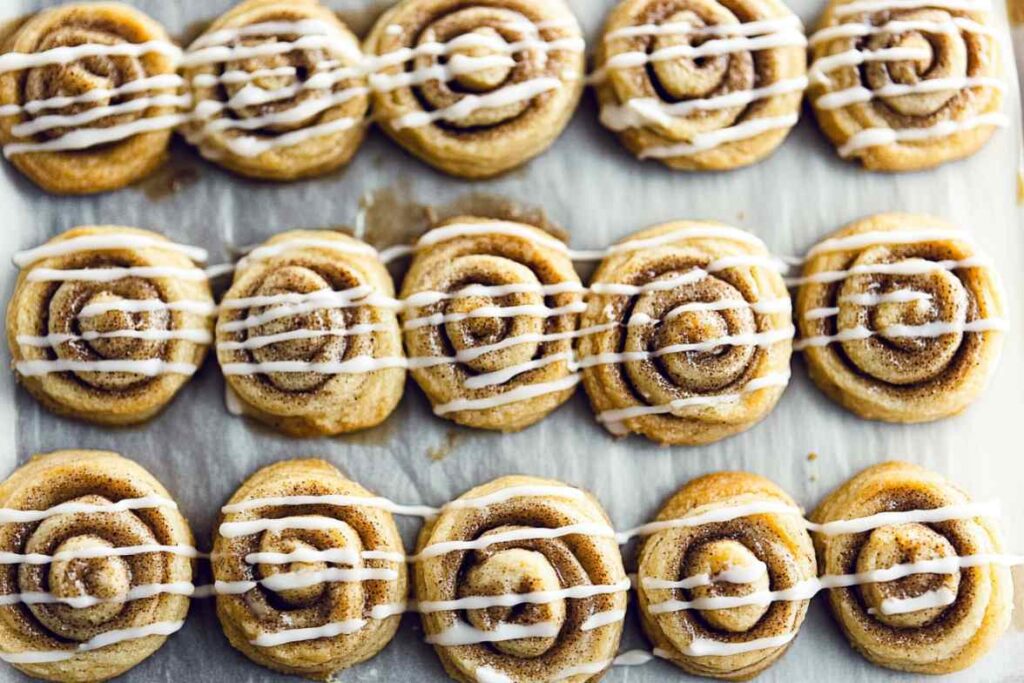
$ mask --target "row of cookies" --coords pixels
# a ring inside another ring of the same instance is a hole
[[[681,221],[641,231],[602,251],[576,251],[540,228],[513,222],[470,217],[451,218],[425,233],[415,244],[381,251],[337,231],[296,231],[279,234],[229,267],[235,279],[218,306],[213,299],[207,272],[196,264],[206,253],[146,231],[114,227],[77,228],[15,257],[22,271],[8,309],[7,330],[16,374],[23,385],[50,409],[111,426],[146,421],[166,405],[198,369],[212,343],[229,388],[229,407],[295,436],[333,435],[376,426],[390,415],[403,395],[407,370],[427,395],[436,414],[465,426],[509,432],[535,424],[565,402],[582,382],[600,423],[614,435],[640,434],[666,445],[699,445],[744,431],[769,414],[789,383],[791,351],[802,350],[812,378],[826,394],[864,418],[906,423],[936,420],[960,412],[981,393],[997,366],[1007,322],[1000,279],[967,233],[932,217],[884,213],[850,225],[812,248],[790,286],[799,287],[794,307],[783,273],[788,268],[752,233],[717,223]],[[412,255],[398,298],[385,262]],[[573,260],[602,260],[588,287],[582,284]]]
[[[743,472],[722,472],[692,480],[669,499],[652,523],[617,534],[596,497],[561,482],[524,476],[505,477],[479,486],[440,508],[401,505],[375,495],[322,460],[283,461],[253,474],[222,507],[209,556],[197,551],[187,522],[166,489],[140,466],[111,452],[65,451],[34,458],[0,486],[0,546],[11,569],[0,583],[0,657],[30,675],[57,681],[100,681],[121,674],[155,652],[169,636],[184,627],[190,597],[216,597],[218,617],[229,642],[253,661],[277,671],[324,681],[380,652],[396,634],[402,613],[419,612],[424,633],[452,679],[469,683],[503,681],[595,681],[613,666],[634,666],[660,656],[692,674],[731,680],[748,679],[772,665],[794,642],[813,596],[826,591],[833,615],[854,647],[877,665],[917,673],[945,673],[966,668],[988,652],[1008,626],[1014,597],[1009,567],[1024,564],[1024,557],[1006,554],[989,505],[977,503],[942,477],[911,464],[895,462],[872,466],[830,494],[807,520],[791,497],[766,478]],[[654,651],[618,652],[631,588]],[[415,554],[407,555],[392,513],[424,518]],[[627,576],[619,546],[638,538],[635,580]],[[213,585],[193,584],[196,557],[212,562]],[[415,603],[407,599],[410,566]]]
[[[0,138],[5,156],[36,183],[55,193],[85,193],[117,189],[153,171],[165,158],[173,130],[177,130],[208,159],[247,177],[290,180],[324,173],[347,163],[358,149],[371,119],[408,151],[447,173],[469,178],[491,177],[518,166],[547,149],[570,121],[587,82],[595,86],[602,120],[637,157],[658,159],[678,170],[728,169],[751,164],[773,152],[796,122],[807,89],[822,128],[843,155],[876,170],[917,170],[974,153],[1007,118],[1000,112],[1004,86],[998,45],[983,0],[833,0],[809,40],[799,19],[779,0],[624,0],[611,11],[588,78],[584,43],[577,20],[563,0],[402,0],[382,15],[363,45],[335,14],[312,0],[246,0],[212,23],[186,50],[175,45],[161,26],[138,10],[114,3],[69,4],[45,10],[23,22],[5,40],[0,57]]]

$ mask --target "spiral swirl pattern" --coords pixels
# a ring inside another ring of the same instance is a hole
[[[365,118],[369,101],[361,69],[362,55],[357,37],[329,10],[313,0],[246,0],[215,21],[188,49],[183,73],[191,88],[196,120],[185,128],[187,138],[197,145],[203,155],[237,173],[256,178],[285,181],[322,174],[348,163],[365,137]]]
[[[0,595],[50,594],[53,602],[16,602],[0,607],[0,649],[21,670],[34,677],[66,681],[94,681],[117,677],[156,651],[167,637],[163,635],[127,638],[101,648],[90,644],[124,631],[164,624],[177,628],[184,619],[190,602],[186,595],[166,592],[134,599],[129,592],[145,585],[189,584],[193,578],[191,562],[185,554],[150,552],[114,555],[114,549],[141,546],[178,546],[187,551],[193,548],[193,538],[186,521],[177,511],[164,487],[140,466],[113,453],[89,451],[64,451],[34,458],[0,485],[0,505],[6,510],[46,510],[61,505],[107,506],[128,499],[160,498],[169,504],[114,511],[58,511],[34,521],[0,523],[0,549],[6,553],[47,555],[54,559],[42,564],[28,562],[4,564],[0,573]],[[52,653],[51,661],[45,661],[41,653]],[[80,599],[92,604],[68,604]]]
[[[709,223],[677,222],[642,231],[619,243],[595,272],[587,310],[582,317],[578,350],[584,385],[600,421],[617,436],[636,432],[663,444],[694,445],[716,441],[751,427],[773,409],[787,383],[792,334],[787,291],[763,244],[753,236],[733,228]]]
[[[862,417],[895,422],[925,422],[959,413],[982,392],[996,365],[1002,348],[1004,306],[999,279],[976,252],[967,235],[948,224],[927,216],[885,213],[848,226],[814,249],[806,263],[796,310],[804,353],[812,378],[825,393]]]
[[[963,670],[985,654],[1008,626],[1012,607],[1012,583],[1007,567],[984,564],[941,574],[914,574],[901,579],[830,590],[828,599],[834,616],[853,646],[873,663],[893,669],[918,673],[940,674]],[[833,535],[813,534],[821,570],[827,574],[869,572],[905,563],[927,562],[962,556],[998,554],[1002,549],[1002,541],[992,523],[979,517],[935,523],[911,523],[883,526],[864,533]],[[868,468],[829,495],[811,516],[818,523],[910,510],[926,510],[969,503],[967,495],[938,475],[913,464],[894,462]],[[939,590],[948,592],[952,599],[948,604],[904,613],[885,614],[884,601],[913,599]]]
[[[838,148],[842,157],[858,159],[868,169],[896,171],[918,170],[971,155],[989,139],[997,126],[1006,125],[1001,110],[1003,87],[998,43],[987,24],[986,12],[948,8],[944,2],[932,7],[899,8],[876,2],[862,9],[848,0],[834,0],[827,9],[812,40],[812,58],[810,93],[820,126]]]
[[[381,66],[371,81],[375,115],[383,129],[408,151],[448,174],[470,178],[492,177],[521,165],[550,146],[570,120],[582,93],[584,65],[583,45],[578,23],[563,0],[403,0],[381,17],[367,40],[367,50]]]
[[[175,93],[180,79],[175,74],[177,49],[161,26],[140,11],[118,3],[67,4],[40,12],[22,24],[0,48],[0,129],[0,142],[11,162],[43,189],[56,193],[80,194],[113,190],[129,184],[152,172],[165,159],[172,129],[178,122],[175,112],[183,103]],[[70,61],[43,58],[43,53],[77,48],[94,50]],[[153,49],[132,52],[133,44],[149,43]],[[30,63],[34,56],[43,61]],[[148,82],[152,87],[136,86]]]
[[[415,573],[416,594],[424,630],[450,676],[459,681],[474,682],[486,673],[519,681],[564,680],[578,682],[592,680],[610,666],[619,642],[628,586],[621,559],[605,513],[593,497],[558,482],[521,476],[502,478],[473,489],[448,506],[421,533]],[[578,533],[542,538],[543,532],[573,526]],[[474,547],[468,550],[452,549],[447,544],[464,542]],[[514,600],[520,594],[543,594],[535,600]],[[492,503],[479,507],[473,499],[493,498]],[[566,590],[578,589],[585,597],[567,596]],[[492,606],[477,607],[471,603],[478,598]],[[461,601],[449,610],[446,601]],[[467,630],[471,637],[459,638]]]
[[[572,372],[572,339],[582,305],[582,285],[563,244],[540,229],[525,225],[461,216],[448,221],[423,237],[403,286],[405,343],[414,378],[429,398],[436,413],[466,426],[514,432],[540,420],[571,397],[578,380]]]
[[[102,424],[123,425],[146,421],[162,409],[186,383],[203,361],[211,339],[213,299],[204,272],[160,234],[132,228],[113,226],[91,226],[72,229],[47,243],[41,249],[69,250],[34,260],[22,270],[7,312],[8,341],[20,383],[49,409]],[[123,246],[93,249],[87,246],[89,240],[123,240]]]
[[[756,675],[782,656],[804,620],[809,601],[781,601],[724,608],[661,610],[673,600],[686,602],[704,599],[738,598],[768,591],[785,590],[817,576],[812,541],[797,515],[764,513],[723,521],[664,529],[644,538],[639,551],[637,590],[644,628],[656,647],[665,651],[669,659],[688,673],[728,680],[746,680]],[[656,517],[657,522],[728,511],[729,507],[768,504],[796,506],[795,502],[775,484],[759,476],[742,472],[723,472],[702,477],[688,483],[670,499]],[[689,588],[665,588],[665,583],[688,582]],[[740,572],[748,576],[724,578],[726,572]],[[779,645],[758,645],[782,638]]]
[[[597,90],[604,125],[619,133],[623,145],[641,158],[657,158],[672,168],[687,170],[723,170],[752,164],[773,152],[796,122],[806,79],[805,40],[800,22],[784,4],[775,0],[624,0],[611,12],[597,54]]]
[[[389,643],[398,626],[408,587],[402,542],[391,513],[371,504],[375,499],[369,491],[346,478],[329,463],[317,460],[284,461],[258,471],[239,488],[225,507],[214,542],[213,569],[218,588],[217,613],[229,642],[253,661],[277,671],[323,680],[375,655]],[[292,497],[314,502],[293,504]],[[355,501],[368,498],[367,506]],[[338,498],[353,500],[342,505]]]
[[[405,372],[400,332],[394,310],[392,279],[371,247],[344,234],[325,231],[293,231],[279,234],[245,258],[236,269],[234,282],[222,301],[217,330],[217,355],[229,385],[242,401],[245,413],[294,436],[339,434],[375,426],[388,417],[403,396]]]

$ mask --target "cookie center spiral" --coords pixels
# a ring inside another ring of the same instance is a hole
[[[689,554],[685,565],[686,576],[707,575],[713,578],[725,571],[740,569],[747,570],[762,564],[754,553],[740,542],[729,539],[719,539],[701,545]],[[749,632],[767,612],[770,605],[748,605],[726,609],[704,610],[700,612],[702,618],[715,629],[735,633]],[[769,590],[770,582],[767,571],[748,583],[735,583],[728,581],[713,581],[707,585],[691,589],[693,599],[716,597],[740,597]]]
[[[856,572],[869,572],[887,569],[898,564],[913,563],[952,557],[958,554],[950,542],[936,530],[921,524],[902,524],[874,529],[857,554]],[[898,601],[916,598],[935,591],[948,591],[955,596],[959,588],[960,573],[947,574],[916,574],[893,581],[869,583],[860,586],[859,591],[864,602],[875,619],[891,627],[911,629],[923,628],[940,616],[944,610],[944,606],[916,610],[898,614]]]
[[[644,350],[656,354],[655,365],[674,387],[687,394],[715,391],[731,385],[744,375],[756,351],[750,344],[714,343],[725,338],[753,334],[757,328],[753,313],[745,304],[742,294],[727,282],[707,276],[698,282],[680,285],[668,292],[653,292],[643,295],[637,302],[633,312],[633,321],[648,320],[647,324],[630,326],[625,351]],[[728,308],[730,300],[736,302],[736,308]],[[672,278],[671,273],[658,279]]]
[[[465,35],[471,38],[451,51],[449,63],[458,86],[470,92],[483,92],[495,89],[508,79],[515,63],[506,50],[496,49],[496,46],[507,45],[502,35],[492,27],[482,26]],[[486,68],[480,68],[489,64],[494,64]]]
[[[869,338],[842,342],[844,351],[855,365],[870,376],[895,385],[909,385],[938,376],[955,358],[960,348],[969,311],[969,296],[963,284],[953,272],[941,270],[918,275],[881,277],[864,275],[848,278],[840,289],[837,325],[839,332],[866,329],[876,334]],[[908,259],[902,262],[911,269],[928,265],[921,259]]]
[[[74,598],[91,597],[104,601],[93,606],[76,608],[68,612],[68,621],[79,625],[93,626],[105,623],[118,615],[123,607],[120,602],[126,598],[131,586],[131,573],[128,565],[122,558],[121,557],[78,558],[53,562],[47,575],[51,593],[61,598]],[[55,554],[70,553],[78,551],[114,547],[111,543],[95,535],[87,534],[68,538],[57,547]]]
[[[480,596],[494,596],[558,590],[562,587],[558,572],[543,553],[521,548],[504,548],[499,550],[487,549],[475,553],[475,560],[459,587],[459,597]],[[466,618],[471,625],[486,632],[500,630],[503,625],[530,626],[540,624],[553,625],[558,631],[565,624],[567,611],[564,599],[542,604],[524,604],[511,607],[495,607],[466,610]],[[519,658],[533,658],[542,656],[558,643],[557,635],[553,637],[530,637],[497,642],[492,645],[501,652]],[[508,526],[489,530],[483,537],[520,528]]]
[[[903,59],[884,62],[869,62],[864,67],[865,79],[870,89],[877,90],[891,84],[915,85],[926,80],[967,76],[968,69],[968,49],[962,37],[955,33],[928,33],[921,31],[908,31],[894,34],[878,34],[867,39],[867,49],[874,50],[898,48],[915,50],[926,56],[918,59]],[[897,113],[909,117],[927,117],[939,111],[960,92],[955,89],[882,98],[885,105]],[[945,11],[925,9],[900,13],[886,18],[886,21],[921,21],[948,24],[953,18]]]
[[[81,58],[69,63],[45,66],[28,70],[24,82],[24,100],[29,101],[41,100],[57,97],[72,97],[100,89],[108,90],[146,76],[146,70],[137,57],[110,55],[98,55]],[[123,37],[97,29],[71,25],[51,32],[40,43],[38,51],[92,44],[109,46],[125,42]],[[77,103],[63,107],[43,110],[39,115],[73,115],[91,109],[127,101],[141,96],[135,93]],[[122,113],[107,116],[89,123],[90,127],[104,128],[127,123],[139,117],[139,113]],[[43,140],[61,137],[72,130],[63,126],[41,131],[37,136]]]
[[[278,298],[279,303],[252,309],[249,314],[262,322],[249,331],[249,339],[259,338],[259,345],[251,351],[253,356],[258,363],[270,363],[283,361],[331,362],[343,357],[348,347],[348,340],[344,333],[347,326],[346,310],[315,301],[293,302]],[[254,295],[258,297],[286,297],[290,295],[306,295],[318,292],[328,293],[332,289],[330,283],[315,271],[298,266],[278,268],[269,274]],[[322,384],[324,376],[317,373],[269,373],[270,380],[279,388],[289,391],[308,391]]]
[[[277,576],[282,584],[271,584],[273,592],[290,608],[302,608],[311,606],[324,597],[326,587],[325,583],[308,581],[311,575],[324,571],[328,565],[322,561],[298,560],[283,564],[262,563],[258,567],[258,571],[262,579],[272,579]],[[288,533],[266,532],[260,538],[259,551],[263,553],[278,553],[287,554],[318,551],[319,547],[311,542],[312,538],[296,537]],[[342,540],[342,545],[334,548],[345,547],[344,543],[349,540],[343,532],[331,534],[333,541]],[[290,581],[293,575],[297,579],[294,583]]]
[[[529,267],[499,257],[487,256],[468,256],[457,259],[454,266],[461,279],[448,288],[457,290],[467,286],[480,285],[494,288],[489,295],[459,295],[446,302],[445,309],[448,320],[444,328],[446,337],[456,354],[463,354],[463,365],[475,373],[493,372],[531,361],[539,347],[535,337],[532,342],[528,335],[541,335],[544,330],[544,318],[536,315],[505,315],[512,307],[521,307],[539,309],[544,306],[544,297],[538,292],[543,287]],[[481,347],[496,347],[488,350]],[[513,289],[517,291],[504,294]]]

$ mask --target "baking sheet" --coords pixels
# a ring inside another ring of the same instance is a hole
[[[290,440],[226,412],[223,381],[212,358],[164,414],[141,428],[113,430],[54,417],[14,385],[10,373],[0,373],[0,473],[4,476],[32,454],[65,448],[110,449],[131,457],[151,471],[175,494],[203,549],[208,549],[217,509],[255,469],[282,459],[311,455],[328,459],[360,483],[399,502],[439,505],[479,483],[503,474],[524,473],[560,479],[594,491],[620,529],[648,521],[668,496],[690,478],[715,470],[746,469],[772,478],[810,509],[832,488],[871,463],[899,457],[942,472],[980,498],[1004,501],[1003,527],[1010,551],[1024,554],[1024,461],[1019,456],[1018,424],[1024,412],[1024,242],[1016,196],[1016,171],[1020,154],[1020,96],[1007,41],[1007,113],[1015,123],[972,158],[928,172],[902,175],[871,174],[838,159],[807,113],[776,155],[752,168],[721,174],[682,174],[634,161],[599,124],[590,95],[555,148],[523,169],[495,181],[471,184],[446,177],[409,157],[376,131],[348,168],[320,179],[285,186],[248,182],[220,170],[177,141],[170,165],[137,187],[95,198],[56,198],[44,195],[6,163],[0,165],[0,246],[4,265],[15,250],[34,246],[77,224],[116,223],[158,230],[176,240],[209,248],[213,261],[230,257],[229,245],[248,245],[293,228],[349,226],[382,248],[415,233],[428,204],[444,212],[508,204],[563,226],[577,248],[601,247],[650,224],[677,218],[718,219],[756,232],[779,255],[801,254],[827,232],[864,215],[891,210],[930,212],[970,227],[1005,276],[1012,327],[1000,370],[988,392],[965,415],[928,426],[891,426],[862,421],[836,407],[810,384],[800,359],[794,360],[794,379],[774,413],[758,427],[726,441],[697,449],[663,449],[638,438],[614,441],[594,420],[582,390],[568,404],[540,424],[514,436],[474,432],[433,417],[425,399],[411,382],[401,406],[383,426],[361,435],[310,441]],[[236,654],[222,635],[210,600],[196,600],[185,628],[125,678],[149,681],[243,681],[286,680]],[[758,680],[909,680],[868,664],[850,649],[819,597],[790,652]],[[440,665],[411,614],[395,639],[378,657],[341,675],[347,681],[415,680],[446,680]],[[132,0],[183,40],[233,4],[233,0]],[[1024,681],[1019,652],[1024,648],[1024,606],[1019,595],[1017,623],[983,662],[949,681]],[[389,0],[331,0],[326,2],[363,34]],[[667,662],[613,670],[604,680],[642,682],[685,677]],[[589,39],[595,39],[612,0],[571,0]],[[59,2],[0,0],[0,21]],[[621,649],[646,647],[632,606]],[[809,27],[825,4],[822,0],[788,0]],[[9,265],[0,280],[0,297],[7,301],[17,273]],[[410,547],[419,522],[406,519],[399,522]],[[24,680],[12,667],[2,666],[0,681]],[[995,19],[1009,40],[1000,0]]]

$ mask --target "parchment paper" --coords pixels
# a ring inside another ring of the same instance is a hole
[[[9,256],[79,224],[116,223],[160,230],[175,240],[209,248],[214,261],[230,257],[227,245],[249,245],[292,228],[350,226],[381,247],[415,233],[421,205],[461,208],[495,204],[488,194],[544,213],[568,232],[577,248],[600,247],[650,224],[677,218],[716,218],[756,232],[779,254],[800,255],[827,232],[864,215],[893,210],[929,212],[969,226],[1005,276],[1013,327],[999,372],[988,392],[964,415],[935,424],[905,427],[863,422],[833,404],[809,382],[801,360],[794,359],[794,380],[773,414],[757,428],[721,443],[696,449],[662,449],[639,438],[615,441],[595,422],[582,390],[553,416],[521,434],[501,435],[459,429],[433,415],[412,382],[400,407],[382,427],[357,436],[309,441],[290,440],[226,412],[222,377],[212,358],[163,415],[138,429],[117,430],[56,418],[14,385],[10,373],[0,373],[0,477],[34,454],[65,448],[110,449],[132,457],[156,475],[177,498],[203,549],[208,549],[216,511],[243,480],[261,466],[286,458],[314,456],[328,459],[360,483],[399,502],[440,505],[474,485],[503,474],[524,473],[560,479],[594,491],[620,529],[652,518],[664,499],[690,478],[717,470],[746,469],[772,478],[810,509],[830,490],[864,467],[888,458],[904,458],[944,473],[979,498],[1004,502],[1003,526],[1011,552],[1024,553],[1024,465],[1020,449],[1024,399],[1024,247],[1016,196],[1016,175],[1020,153],[1020,100],[1001,1],[996,1],[1009,83],[1006,110],[1016,125],[1000,132],[976,157],[928,172],[900,175],[873,174],[838,159],[808,112],[776,155],[752,168],[721,174],[682,174],[633,160],[599,124],[590,95],[553,149],[521,170],[491,182],[470,184],[435,173],[375,131],[348,169],[317,180],[284,185],[249,182],[217,169],[177,141],[170,166],[135,188],[89,199],[45,196],[6,163],[0,164],[1,297],[6,303],[17,275]],[[210,600],[196,600],[185,628],[125,678],[140,681],[245,681],[284,680],[236,653],[223,637]],[[790,652],[759,679],[766,681],[854,681],[911,679],[872,666],[852,651],[818,598]],[[413,615],[406,617],[398,636],[378,657],[341,675],[347,681],[444,680],[444,673]],[[184,40],[231,5],[234,0],[132,0]],[[1024,624],[1019,613],[1016,625],[981,663],[950,681],[1024,681]],[[362,35],[389,0],[328,0]],[[641,667],[615,669],[605,680],[622,683],[685,678],[679,670],[661,661]],[[571,0],[591,40],[614,0]],[[0,19],[12,18],[57,2],[33,0],[0,0]],[[810,28],[825,0],[788,0]],[[622,650],[646,646],[631,606]],[[419,522],[401,520],[410,547]],[[1,666],[0,681],[23,680],[11,667]],[[197,583],[209,578],[204,566]]]

